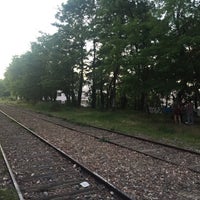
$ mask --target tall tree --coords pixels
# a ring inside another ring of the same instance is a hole
[[[24,99],[36,101],[42,99],[41,74],[42,76],[44,69],[44,67],[43,62],[37,54],[34,54],[30,52],[28,52],[18,57],[14,57],[5,74],[5,80],[7,83],[9,87],[11,92],[15,95]]]
[[[124,27],[127,22],[127,14],[126,5],[128,1],[124,1],[120,0],[116,1],[110,1],[100,0],[100,8],[98,13],[100,21],[99,20],[99,25],[101,28],[99,35],[101,44],[100,55],[104,69],[105,73],[109,76],[109,81],[107,84],[107,103],[108,107],[115,108],[116,106],[117,82],[118,83],[120,75],[120,71],[123,65],[123,54],[126,44]]]
[[[92,0],[84,0],[86,1],[78,0],[69,0],[66,4],[62,4],[62,6],[56,16],[56,17],[59,21],[60,22],[56,24],[59,28],[59,31],[61,31],[65,33],[65,35],[66,39],[70,42],[71,46],[76,52],[75,56],[73,57],[75,62],[74,61],[74,66],[79,74],[79,78],[78,99],[78,106],[80,106],[81,102],[83,83],[84,85],[84,79],[85,69],[87,66],[86,62],[87,58],[86,43],[87,38],[88,20],[88,10],[93,2]]]
[[[134,96],[133,98],[134,100],[135,108],[142,110],[145,110],[147,103],[147,98],[149,94],[153,88],[154,84],[153,80],[154,68],[154,58],[155,54],[154,50],[154,46],[156,42],[156,36],[153,32],[153,28],[158,21],[152,16],[151,10],[153,9],[153,4],[151,4],[147,1],[136,1],[132,4],[132,8],[128,17],[129,21],[127,25],[127,45],[126,49],[127,55],[127,67],[126,69],[128,73],[125,77],[125,82],[129,89],[132,87],[131,92]]]
[[[38,39],[37,45],[40,50],[40,55],[44,55],[44,59],[46,59],[46,63],[45,72],[43,76],[42,84],[45,89],[46,93],[46,97],[53,96],[51,95],[55,96],[57,90],[62,90],[65,94],[67,98],[68,103],[72,103],[75,104],[75,91],[77,91],[77,73],[74,69],[76,62],[74,58],[76,54],[76,50],[73,49],[69,40],[66,40],[65,35],[62,31],[58,31],[58,32],[50,36],[48,35],[44,35]]]
[[[161,77],[168,77],[169,84],[168,85],[170,90],[177,90],[183,93],[189,92],[192,93],[199,99],[199,91],[198,91],[200,78],[198,57],[200,49],[199,48],[200,40],[199,36],[200,26],[200,2],[196,0],[164,0],[160,1],[159,8],[160,19],[161,19],[163,23],[167,24],[167,28],[166,31],[160,39],[159,44],[160,53],[157,58],[158,62],[157,63],[163,67],[159,69],[162,75]]]

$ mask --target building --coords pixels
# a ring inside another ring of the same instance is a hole
[[[83,85],[82,95],[81,102],[81,106],[84,107],[89,107],[89,86],[85,85],[84,87]],[[63,90],[58,90],[57,92],[56,101],[60,102],[61,104],[65,104],[67,100],[67,99],[65,95],[62,91]]]

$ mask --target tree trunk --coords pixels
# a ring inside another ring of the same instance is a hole
[[[84,78],[83,80],[84,68],[84,60],[83,62],[84,56],[83,55],[84,47],[83,46],[85,45],[81,45],[81,55],[80,70],[81,70],[80,73],[79,83],[78,98],[78,107],[81,106],[82,92],[83,84],[83,82]]]
[[[83,84],[83,66],[81,66],[81,69],[79,83],[78,97],[78,106],[81,106],[82,90]]]
[[[97,41],[93,40],[93,53],[94,51],[93,56],[92,71],[93,69],[92,74],[92,81],[93,79],[92,88],[92,108],[96,108],[96,70],[95,72],[96,68],[96,42]]]
[[[113,110],[117,109],[116,108],[116,86],[118,75],[119,68],[118,65],[115,71],[114,70],[113,82],[112,93],[111,102],[112,104],[111,103],[112,109]]]
[[[145,104],[146,100],[146,94],[144,93],[141,94],[140,107],[141,111],[144,111],[145,110],[145,106],[146,102]]]

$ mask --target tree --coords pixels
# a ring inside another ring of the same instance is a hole
[[[106,1],[102,0],[100,3],[100,8],[98,12],[99,18],[99,31],[100,29],[99,35],[101,44],[100,53],[100,57],[102,61],[103,68],[103,73],[108,75],[103,78],[107,78],[108,83],[106,84],[107,88],[106,87],[107,95],[107,107],[111,107],[113,110],[117,106],[116,101],[117,89],[117,85],[119,80],[121,68],[123,67],[124,60],[123,55],[124,49],[126,45],[126,36],[124,28],[127,23],[127,14],[126,6],[129,1],[120,1],[122,0],[114,1]]]
[[[0,79],[0,97],[3,98],[1,97],[6,97],[10,96],[10,94],[8,90],[8,89],[5,84],[5,80]]]
[[[10,90],[14,95],[27,100],[31,100],[36,101],[41,99],[42,97],[41,76],[43,73],[44,68],[43,63],[39,56],[30,52],[28,52],[18,57],[14,57],[6,73],[5,74],[5,80]]]
[[[92,0],[88,0],[84,1],[80,0],[69,0],[66,4],[62,4],[62,6],[56,16],[56,17],[59,21],[60,22],[55,25],[59,27],[59,31],[64,33],[65,36],[67,41],[70,45],[69,49],[73,49],[74,56],[71,52],[70,54],[73,58],[74,67],[79,74],[78,98],[78,105],[79,107],[81,103],[82,89],[83,87],[85,70],[87,66],[86,62],[87,58],[86,44],[88,24],[89,18],[88,14],[88,10],[93,2]]]
[[[59,31],[51,36],[45,35],[38,39],[37,48],[40,49],[40,55],[43,55],[43,59],[44,59],[46,64],[44,73],[42,79],[42,85],[46,92],[45,96],[46,98],[53,97],[55,100],[57,90],[62,90],[65,94],[67,98],[68,103],[72,103],[75,104],[75,90],[77,90],[77,86],[76,86],[78,81],[77,74],[74,70],[75,60],[73,56],[76,55],[76,51],[71,48],[71,42],[67,41],[63,32]]]
[[[163,1],[160,1],[159,7],[160,13],[156,16],[161,18],[161,21],[167,25],[166,31],[160,39],[159,42],[158,49],[160,49],[160,52],[157,57],[157,61],[158,71],[161,76],[160,77],[165,80],[168,79],[168,83],[169,91],[176,90],[182,93],[190,93],[195,95],[196,101],[196,107],[197,105],[197,99],[199,100],[199,73],[199,60],[197,56],[199,56],[199,48],[200,40],[199,36],[200,26],[200,2],[195,0],[167,0]]]
[[[61,6],[56,15],[58,31],[52,35],[43,34],[36,43],[32,43],[32,50],[21,56],[15,57],[9,67],[6,73],[6,80],[12,93],[22,98],[35,100],[43,98],[55,100],[56,90],[61,89],[65,93],[69,102],[80,106],[83,86],[86,83],[90,85],[91,101],[92,107],[110,108],[114,109],[119,106],[124,107],[128,105],[143,111],[152,100],[154,105],[162,97],[168,98],[172,93],[176,92],[181,100],[184,96],[189,96],[195,100],[196,108],[200,100],[200,63],[199,59],[200,51],[200,39],[199,35],[200,23],[200,2],[197,0],[158,0],[154,1],[146,0],[112,0],[108,1],[104,0],[70,0]]]

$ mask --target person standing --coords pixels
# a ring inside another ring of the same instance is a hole
[[[177,123],[181,124],[181,108],[179,103],[178,102],[174,102],[173,107],[173,112],[174,122]]]
[[[194,123],[194,119],[193,112],[194,112],[193,108],[194,106],[192,102],[190,100],[186,105],[186,110],[187,120],[187,124],[193,124]]]

